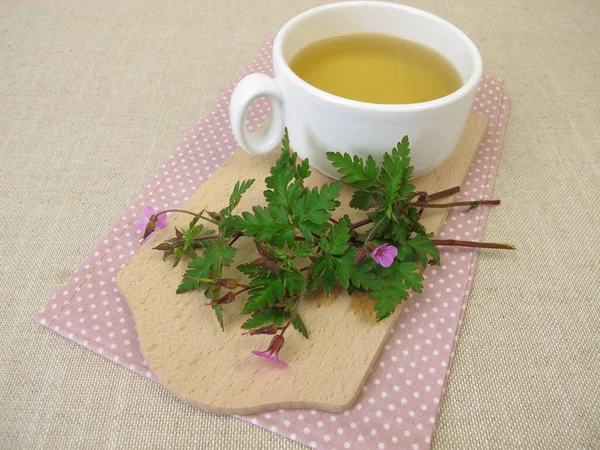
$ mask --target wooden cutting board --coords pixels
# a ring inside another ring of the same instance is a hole
[[[213,312],[201,292],[175,293],[186,267],[183,262],[177,269],[162,261],[162,253],[151,248],[174,234],[174,227],[185,227],[189,221],[189,216],[178,214],[169,217],[168,225],[145,243],[117,277],[117,283],[133,314],[142,351],[151,370],[164,387],[183,400],[212,412],[231,414],[247,414],[282,408],[307,408],[339,412],[352,406],[400,311],[380,322],[375,323],[372,301],[365,295],[350,296],[345,293],[327,298],[307,298],[300,303],[299,309],[309,333],[308,341],[293,329],[286,332],[286,343],[279,356],[290,365],[284,368],[251,354],[252,349],[265,350],[272,336],[242,336],[240,327],[247,317],[241,314],[245,297],[224,307],[225,332],[221,330]],[[239,180],[255,178],[256,182],[236,211],[246,210],[257,204],[263,204],[264,179],[280,152],[276,152],[263,156],[252,156],[238,149],[190,198],[181,208],[194,211],[221,209],[227,202],[233,185]],[[483,115],[472,113],[456,150],[446,162],[436,170],[414,180],[417,189],[431,193],[462,184],[487,127],[487,120]],[[422,222],[429,231],[437,232],[447,215],[446,209],[430,209],[423,215]],[[250,261],[256,251],[251,239],[241,238],[235,245],[238,250],[235,263]],[[307,184],[319,185],[332,180],[314,170]],[[353,220],[364,218],[360,212],[341,206],[335,217],[348,213]],[[340,200],[346,206],[352,194],[348,187],[343,188]],[[224,276],[232,275],[236,264]]]

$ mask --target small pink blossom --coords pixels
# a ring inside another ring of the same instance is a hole
[[[384,267],[389,267],[393,264],[394,260],[398,253],[398,249],[396,247],[386,244],[384,244],[372,250],[371,255],[375,261],[379,264]]]
[[[144,231],[143,239],[145,239],[155,231],[159,230],[165,227],[167,222],[166,214],[162,214],[157,217],[154,215],[155,209],[152,205],[148,205],[144,207],[143,212],[145,219],[141,219],[136,221],[136,226],[138,230]]]
[[[258,356],[268,359],[279,364],[284,367],[288,367],[287,363],[279,359],[278,353],[283,346],[285,341],[282,335],[275,335],[272,339],[268,348],[266,351],[262,351],[252,350],[251,353]]]

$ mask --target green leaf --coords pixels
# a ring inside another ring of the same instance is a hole
[[[390,223],[390,237],[393,242],[398,245],[405,244],[410,233],[410,220],[403,216],[396,221]],[[405,258],[400,257],[401,260]]]
[[[320,238],[319,245],[325,254],[340,256],[345,254],[349,247],[348,242],[350,238],[350,220],[348,216],[345,216],[329,229],[328,235]]]
[[[240,182],[236,182],[232,193],[229,200],[229,206],[220,211],[220,216],[226,216],[231,214],[234,208],[238,206],[244,193],[252,186],[255,181],[254,179],[251,179]]]
[[[380,180],[383,188],[382,193],[388,200],[393,201],[399,197],[404,198],[414,191],[414,186],[407,183],[413,172],[414,168],[410,166],[409,147],[408,138],[405,136],[402,141],[398,143],[397,147],[393,149],[391,153],[384,154],[380,171]]]
[[[277,303],[283,300],[285,292],[283,284],[281,280],[274,276],[253,280],[250,285],[252,288],[249,292],[249,297],[243,311],[244,315],[265,309],[268,306],[273,306]]]
[[[475,209],[480,206],[481,206],[482,202],[483,201],[477,201],[477,202],[471,205],[465,212],[469,212]]]
[[[298,296],[303,293],[304,285],[304,278],[298,271],[294,270],[287,271],[285,273],[284,271],[285,285],[288,295],[293,296]]]
[[[213,261],[203,256],[202,257],[198,257],[188,264],[188,268],[185,273],[185,278],[183,278],[176,292],[178,294],[180,294],[192,290],[199,289],[201,285],[205,288],[210,285],[200,282],[197,278],[209,278],[210,274],[213,269]]]
[[[219,268],[217,267],[228,266],[233,262],[236,251],[236,249],[227,245],[220,239],[217,244],[206,249],[204,253],[204,257],[210,261],[212,266],[212,270]]]
[[[374,310],[376,311],[376,320],[379,321],[389,316],[395,311],[396,305],[402,303],[408,296],[408,292],[399,285],[398,284],[399,290],[395,290],[392,288],[388,288],[384,290],[374,291],[370,294],[371,298],[377,300],[374,306]]]
[[[308,332],[304,323],[300,315],[296,313],[296,315],[292,321],[292,323],[293,327],[301,333],[304,337],[308,339]]]
[[[350,278],[353,286],[368,291],[380,289],[382,285],[382,281],[378,279],[376,275],[373,271],[375,267],[375,263],[370,260],[351,266],[350,272]]]
[[[420,272],[420,268],[416,263],[412,262],[402,262],[394,264],[394,276],[402,280],[404,284],[407,288],[419,293],[421,293],[423,289],[422,281],[424,279]]]
[[[177,294],[188,292],[188,291],[198,289],[199,285],[199,281],[187,278],[183,278],[179,286],[176,291]]]
[[[383,288],[376,291],[372,291],[370,295],[373,299],[377,300],[374,306],[374,310],[376,311],[376,320],[378,321],[387,317],[395,311],[396,306],[408,298],[408,291],[400,281],[395,280],[390,282]]]
[[[214,234],[214,230],[209,230],[203,231],[203,224],[195,225],[191,225],[199,218],[197,217],[190,222],[190,228],[180,230],[180,234],[185,240],[182,251],[184,255],[189,256],[193,259],[196,255],[195,252],[190,252],[191,249],[203,247],[196,244],[204,243],[204,247],[210,245],[205,241],[195,241],[193,240],[199,237],[206,236]]]
[[[302,181],[310,175],[310,171],[307,160],[297,166],[297,155],[290,150],[289,145],[289,137],[285,133],[282,143],[282,151],[279,158],[272,167],[270,171],[271,175],[265,179],[266,185],[268,189],[264,192],[264,196],[269,204],[283,207],[287,210],[300,196],[304,189]]]
[[[283,309],[277,308],[268,308],[254,313],[252,315],[242,326],[243,329],[252,329],[267,325],[272,324],[272,323],[280,327],[286,319],[287,315]]]
[[[237,268],[240,272],[245,274],[249,276],[251,278],[255,278],[260,276],[264,274],[264,269],[263,269],[259,266],[251,264],[244,264],[237,266]]]
[[[373,193],[366,191],[359,190],[354,192],[353,196],[349,204],[350,207],[356,209],[360,210],[367,211],[375,197]]]
[[[342,174],[341,181],[352,185],[357,188],[365,190],[374,186],[377,182],[378,170],[377,165],[371,156],[368,157],[366,163],[359,157],[355,155],[354,157],[346,153],[342,154],[338,152],[329,152],[325,155],[331,161],[333,166],[337,168],[339,173]]]
[[[440,256],[439,251],[435,245],[431,241],[426,235],[418,234],[413,238],[408,241],[407,244],[416,251],[423,266],[423,267],[427,267],[428,263],[440,265]],[[428,258],[428,254],[432,258],[430,259]]]
[[[322,255],[318,257],[314,265],[314,274],[323,287],[325,291],[328,295],[332,293],[334,287],[338,284],[347,289],[350,284],[351,271],[353,266],[356,253],[356,249],[352,248],[342,257],[337,257],[329,255]]]
[[[304,258],[309,256],[312,252],[314,246],[311,242],[307,241],[297,241],[292,250],[292,256],[296,258]]]
[[[213,291],[209,291],[215,286],[201,282],[197,279],[202,278],[208,279],[213,278],[214,273],[220,274],[223,266],[226,266],[232,263],[236,252],[236,249],[227,245],[222,239],[217,239],[215,244],[206,249],[203,256],[193,259],[188,265],[185,275],[176,292],[178,294],[201,288],[206,289],[208,298],[212,298]]]
[[[179,263],[181,260],[183,256],[183,248],[181,247],[177,247],[173,250],[173,254],[174,260],[173,258],[173,263],[172,267],[176,267]]]
[[[213,307],[213,309],[214,311],[218,321],[222,330],[223,332],[224,330],[224,324],[222,310],[222,305],[217,305]]]
[[[330,211],[334,211],[341,203],[337,201],[342,185],[339,181],[322,185],[320,192],[317,187],[310,190],[306,189],[303,195],[291,206],[291,210],[294,221],[298,228],[305,238],[311,242],[314,241],[313,233],[319,235],[329,228],[328,220],[332,217]]]
[[[311,173],[310,167],[308,159],[304,159],[297,167],[297,178],[305,179],[309,177]]]
[[[293,246],[295,239],[295,230],[284,208],[274,205],[269,205],[268,208],[257,206],[251,208],[254,214],[247,212],[243,212],[241,217],[235,216],[223,219],[225,223],[233,228],[242,232],[247,236],[255,236],[255,239],[260,242],[268,242],[279,247],[283,247],[286,243],[289,248]]]

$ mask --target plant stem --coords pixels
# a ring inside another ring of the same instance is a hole
[[[212,240],[217,239],[220,237],[217,235],[208,235],[210,236],[206,236],[198,237],[193,239],[194,242],[198,242],[208,240]],[[186,241],[185,239],[181,239],[181,240],[169,242],[170,241],[164,241],[169,244],[170,244],[174,247],[176,247],[181,245],[185,243]]]
[[[368,218],[367,218],[350,225],[350,230],[354,230],[355,229],[371,223],[372,223],[372,220]]]
[[[169,213],[172,212],[177,212],[191,215],[207,221],[215,225],[219,224],[215,221],[202,215],[203,214],[197,214],[190,211],[178,209],[168,209],[155,214],[155,218],[163,214]]]
[[[240,286],[246,286],[242,289],[234,293],[236,296],[250,289],[251,289],[251,287],[247,285],[241,285],[240,283]]]
[[[293,321],[297,313],[294,311],[285,325],[280,328],[281,331],[280,334],[282,337],[283,335],[289,326]]]
[[[456,186],[452,188],[451,188],[431,194],[426,196],[426,202],[434,201],[443,198],[453,195],[459,192],[460,192],[460,186]]]
[[[228,245],[230,246],[234,246],[233,245],[242,235],[241,233],[237,233],[229,243]]]
[[[432,239],[431,242],[436,245],[443,246],[452,246],[465,247],[482,248],[501,249],[512,250],[516,250],[515,246],[509,244],[491,243],[485,243],[479,242],[467,241],[448,239]]]
[[[369,233],[363,244],[363,248],[367,249],[367,245],[373,236],[376,230],[383,222],[383,220],[382,220],[377,223],[376,223],[372,229]]]
[[[472,201],[456,202],[441,204],[430,203],[426,202],[411,202],[407,204],[412,207],[435,208],[447,208],[461,206],[486,205],[498,205],[502,202],[499,200],[481,200],[479,201]]]
[[[460,206],[461,201],[454,204],[449,204],[443,205],[429,204],[428,202],[453,195],[460,192],[460,186],[451,188],[428,195],[423,191],[416,192],[414,197],[420,197],[426,195],[425,202],[411,202],[407,205],[418,207],[439,207]],[[350,231],[368,224],[372,223],[371,219],[367,218],[350,225]],[[465,202],[470,206],[475,203],[484,204],[499,204],[500,200],[484,200],[479,202]],[[489,202],[495,202],[493,203],[487,203]]]

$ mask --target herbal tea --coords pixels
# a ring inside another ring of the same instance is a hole
[[[461,76],[451,62],[435,50],[415,42],[380,33],[360,33],[325,39],[308,45],[299,51],[290,61],[289,66],[300,78],[319,89],[341,97],[364,102],[383,104],[404,104],[424,102],[443,97],[459,89],[462,85]]]

